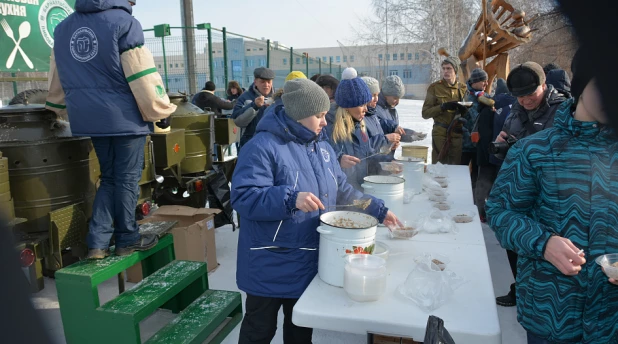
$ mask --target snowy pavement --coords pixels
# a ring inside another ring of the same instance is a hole
[[[225,226],[216,229],[217,259],[220,265],[216,270],[209,275],[210,287],[214,289],[229,290],[237,290],[235,278],[238,231],[232,232],[231,226]],[[58,305],[55,285],[53,279],[45,278],[45,290],[33,295],[32,300],[35,307],[45,323],[46,329],[57,344],[65,343],[65,339]],[[513,280],[508,263],[505,251],[500,247],[494,235],[487,226],[483,224],[483,230],[491,271],[494,289],[499,296],[507,293]],[[398,107],[401,125],[405,127],[431,134],[432,121],[422,119],[421,115],[422,101],[410,100],[402,100]],[[526,344],[525,332],[516,321],[516,309],[497,306],[502,334],[502,344]],[[342,343],[362,343],[367,342],[365,336],[315,329],[312,341],[317,344]],[[170,311],[160,310],[140,324],[143,341],[147,339],[175,317]],[[105,282],[99,286],[99,295],[102,304],[112,299],[118,295],[116,277]],[[282,332],[283,315],[280,311],[278,330],[272,343],[283,343]],[[238,343],[239,326],[224,340],[224,344]],[[430,136],[419,144],[431,147],[431,139]],[[134,284],[128,283],[126,288],[130,288]],[[409,307],[416,307],[412,303]]]

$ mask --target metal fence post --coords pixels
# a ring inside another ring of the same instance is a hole
[[[162,42],[162,46],[163,58],[164,66],[165,82],[166,90],[169,91],[169,80],[168,75],[167,62],[165,46],[165,36],[163,36],[162,38],[161,36]]]
[[[318,57],[319,70],[319,74],[323,74],[322,73],[321,60],[322,62],[321,58]]]
[[[266,67],[269,68],[270,68],[270,50],[271,46],[270,44],[270,40],[269,38],[266,42],[267,46],[267,50]]]
[[[309,55],[306,53],[304,53],[306,66],[306,75],[309,79],[311,76],[309,74]]]
[[[333,75],[332,74],[332,58],[329,58],[329,74]]]
[[[341,79],[342,73],[342,67],[343,66],[339,65],[339,70],[338,75],[339,79]]]
[[[17,96],[18,92],[18,88],[17,83],[16,81],[13,81],[13,87],[14,97]],[[11,77],[15,78],[16,77],[16,73],[11,73]]]
[[[290,74],[293,70],[293,57],[294,59],[293,52],[293,47],[290,47]]]
[[[214,82],[214,65],[212,47],[212,30],[209,25],[207,29],[208,50],[209,67],[209,71],[210,75],[209,76],[209,80]]]
[[[227,45],[226,28],[224,27],[222,28],[223,42],[223,52],[224,58],[223,56],[224,61],[223,66],[224,64],[224,76],[225,84],[224,88],[226,88],[228,83],[228,54]]]

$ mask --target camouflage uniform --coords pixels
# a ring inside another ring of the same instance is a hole
[[[454,111],[443,111],[440,107],[442,103],[453,101],[463,101],[466,95],[466,85],[457,81],[453,86],[443,79],[434,83],[429,86],[424,104],[422,110],[422,117],[425,119],[433,118],[434,122],[432,133],[433,144],[432,155],[432,163],[437,163],[439,154],[446,141],[446,137],[447,129],[456,114]],[[456,165],[460,163],[462,151],[462,127],[460,123],[451,133],[451,144],[449,150],[440,162],[444,164],[451,164]]]

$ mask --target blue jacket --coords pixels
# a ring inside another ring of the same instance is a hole
[[[375,113],[378,117],[384,133],[387,134],[394,133],[399,125],[399,120],[398,113],[396,108],[392,108],[387,104],[385,96],[381,92],[379,95],[377,104],[375,109]]]
[[[145,44],[141,24],[131,16],[132,10],[127,0],[76,0],[74,12],[57,26],[54,33],[55,40],[54,51],[60,81],[66,96],[66,104],[73,136],[101,136],[146,135],[151,134],[153,127],[152,123],[144,121],[123,70],[120,57],[123,52]]]
[[[317,273],[319,237],[316,229],[319,225],[319,217],[324,211],[305,213],[294,208],[298,192],[310,192],[319,197],[328,212],[338,204],[350,204],[356,199],[360,199],[364,195],[347,183],[345,174],[341,170],[332,147],[325,140],[324,133],[318,136],[287,116],[284,108],[264,116],[259,123],[255,137],[244,146],[240,153],[232,180],[231,203],[241,217],[242,227],[238,239],[237,280],[238,287],[249,294],[266,297],[299,298]],[[382,201],[374,198],[366,212],[383,221],[387,211]]]
[[[335,143],[333,139],[333,132],[334,124],[329,124],[326,128],[325,127],[329,142],[334,150],[339,162],[342,155],[350,155],[361,159],[370,156],[376,152],[372,149],[368,132],[362,132],[360,122],[354,121],[355,129],[352,135],[352,140],[350,141],[339,142]],[[358,190],[363,190],[361,186],[364,181],[364,177],[368,176],[368,159],[364,159],[358,164],[350,168],[342,168],[343,172],[346,174],[348,183]]]
[[[389,144],[381,124],[381,120],[377,114],[377,108],[368,108],[364,120],[366,125],[367,133],[369,134],[371,151],[375,153],[379,152],[382,147]],[[377,155],[368,159],[368,175],[378,175],[383,173],[379,162],[385,162],[392,161],[394,157],[394,154],[389,154],[387,155]]]
[[[506,120],[510,115],[511,110],[514,103],[517,102],[517,99],[508,93],[504,93],[500,94],[496,94],[493,98],[495,102],[494,108],[496,109],[494,116],[493,125],[493,130],[492,143],[502,130],[503,127]],[[496,157],[490,153],[489,158],[489,162],[500,167],[504,161]]]
[[[594,260],[602,254],[618,253],[618,139],[613,131],[595,122],[581,122],[573,119],[571,107],[573,100],[562,103],[554,117],[554,126],[518,141],[509,151],[486,204],[488,220],[502,246],[519,254],[517,281],[517,302],[518,320],[526,330],[553,343],[590,343],[599,344],[618,343],[618,287],[611,284]],[[577,276],[566,276],[544,258],[545,246],[553,233],[572,241],[575,246],[584,250],[586,262]]]
[[[241,127],[240,147],[247,143],[255,134],[257,126],[260,121],[263,117],[268,106],[264,105],[258,109],[255,104],[255,99],[261,95],[257,90],[254,83],[252,83],[248,90],[247,90],[238,98],[233,111],[232,116],[237,126]],[[240,123],[236,122],[240,116],[245,114],[249,114],[253,117],[249,124]],[[273,90],[267,97],[273,97]]]

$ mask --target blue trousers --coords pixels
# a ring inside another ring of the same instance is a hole
[[[113,234],[115,233],[116,247],[126,247],[140,240],[139,229],[135,219],[135,213],[139,192],[139,183],[142,173],[144,161],[144,148],[146,136],[139,136],[126,136],[92,137],[92,142],[101,168],[101,181],[95,197],[92,217],[90,221],[87,243],[89,249],[107,249]]]

